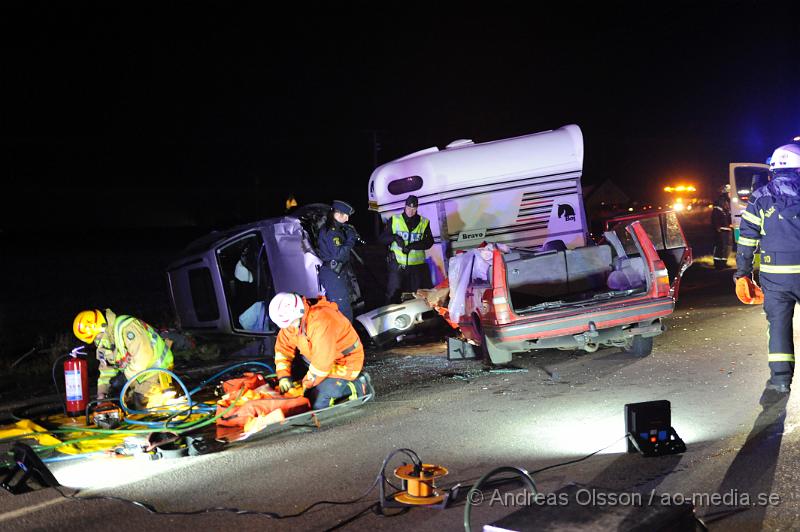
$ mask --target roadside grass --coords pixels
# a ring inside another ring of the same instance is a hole
[[[699,265],[710,268],[714,268],[714,262],[713,255],[709,254],[708,255],[704,255],[693,258],[693,265]],[[735,255],[729,255],[727,263],[728,267],[735,268]]]

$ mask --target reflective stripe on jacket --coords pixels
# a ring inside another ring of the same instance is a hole
[[[108,386],[112,378],[122,369],[127,380],[145,369],[155,368],[172,369],[174,365],[174,359],[171,350],[164,340],[152,326],[132,316],[120,315],[115,319],[110,339],[115,346],[113,360],[106,360],[105,368],[101,365],[98,381],[98,387]],[[138,383],[157,375],[163,382],[171,380],[168,375],[160,372],[149,372],[137,378]]]
[[[420,221],[413,231],[409,231],[402,214],[392,216],[391,221],[392,233],[400,235],[406,243],[413,243],[421,240],[430,220],[420,215]],[[402,253],[402,247],[393,241],[390,248],[394,253],[398,264],[402,266],[420,265],[425,263],[425,250],[409,250],[408,254]]]
[[[740,226],[739,249],[737,253],[737,269],[744,271],[751,271],[755,248],[760,247],[761,251],[760,272],[768,274],[800,274],[800,198],[800,181],[787,177],[777,177],[768,184],[753,193],[745,211],[743,212]]]
[[[312,307],[304,297],[305,312],[299,327],[289,327],[281,329],[276,339],[275,354],[276,374],[279,379],[291,376],[291,365],[297,349],[309,362],[308,372],[304,380],[307,388],[316,386],[328,376],[351,381],[358,377],[363,366],[364,354],[363,347],[353,326],[338,309],[337,305],[322,297]]]

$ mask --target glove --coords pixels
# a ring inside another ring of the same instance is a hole
[[[402,247],[403,246],[405,245],[405,241],[401,235],[397,234],[395,234],[394,237],[394,242],[398,244],[397,245]]]
[[[402,253],[407,255],[410,249],[408,244],[404,244],[402,247]]]
[[[751,272],[744,271],[740,270],[737,270],[733,275],[733,279],[734,285],[740,278],[744,277],[748,277],[753,273]]]
[[[279,379],[279,390],[283,395],[287,392],[292,388],[292,384],[291,379],[287,377],[284,377]]]
[[[355,243],[362,244],[367,244],[357,231],[354,226],[348,224],[344,224],[344,227],[347,234],[347,238],[355,241]]]

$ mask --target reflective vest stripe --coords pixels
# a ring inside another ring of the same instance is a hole
[[[358,339],[356,342],[341,352],[343,355],[347,355],[354,351],[354,350],[358,348],[359,344],[359,343]]]
[[[761,218],[745,210],[742,214],[742,218],[760,227],[762,226],[763,220],[763,215]]]
[[[314,367],[312,363],[309,366],[308,372],[313,375],[321,377],[325,377],[329,375],[330,372],[323,371],[319,369]]]
[[[762,260],[760,267],[761,272],[765,273],[784,274],[800,274],[800,265],[778,265],[764,264]]]
[[[409,230],[402,215],[395,215],[391,217],[392,223],[392,233],[401,235],[407,243],[412,243],[421,240],[426,228],[428,227],[429,221],[424,217],[420,217],[420,221],[413,231]],[[409,254],[404,254],[401,247],[396,242],[392,242],[390,248],[394,253],[398,264],[402,266],[411,265],[420,265],[425,263],[425,250],[409,250]]]
[[[759,241],[759,239],[753,239],[745,237],[740,235],[738,241],[736,242],[740,245],[748,246],[750,247],[754,247],[758,245]]]
[[[126,356],[127,350],[123,329],[135,321],[138,321],[144,331],[148,335],[153,351],[153,357],[149,362],[146,369],[155,368],[162,368],[169,369],[173,367],[174,363],[173,354],[162,337],[148,324],[131,316],[118,316],[115,321],[114,330],[114,337],[116,345],[115,355],[117,360],[120,360]],[[136,379],[140,383],[153,376],[153,372],[149,372]]]
[[[768,356],[768,362],[795,362],[795,355],[788,353],[770,353]]]
[[[98,383],[98,386],[109,385],[112,378],[113,378],[117,375],[118,371],[110,368],[100,369],[100,371],[97,383]]]
[[[349,397],[350,400],[358,399],[358,395],[356,387],[354,383],[352,382],[347,382],[348,387],[351,391],[351,395]]]

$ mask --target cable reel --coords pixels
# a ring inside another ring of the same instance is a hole
[[[448,470],[442,466],[431,464],[406,464],[394,469],[394,475],[403,481],[404,490],[394,495],[395,501],[408,505],[419,505],[430,506],[444,502],[445,496],[435,489],[435,480],[448,474]]]

